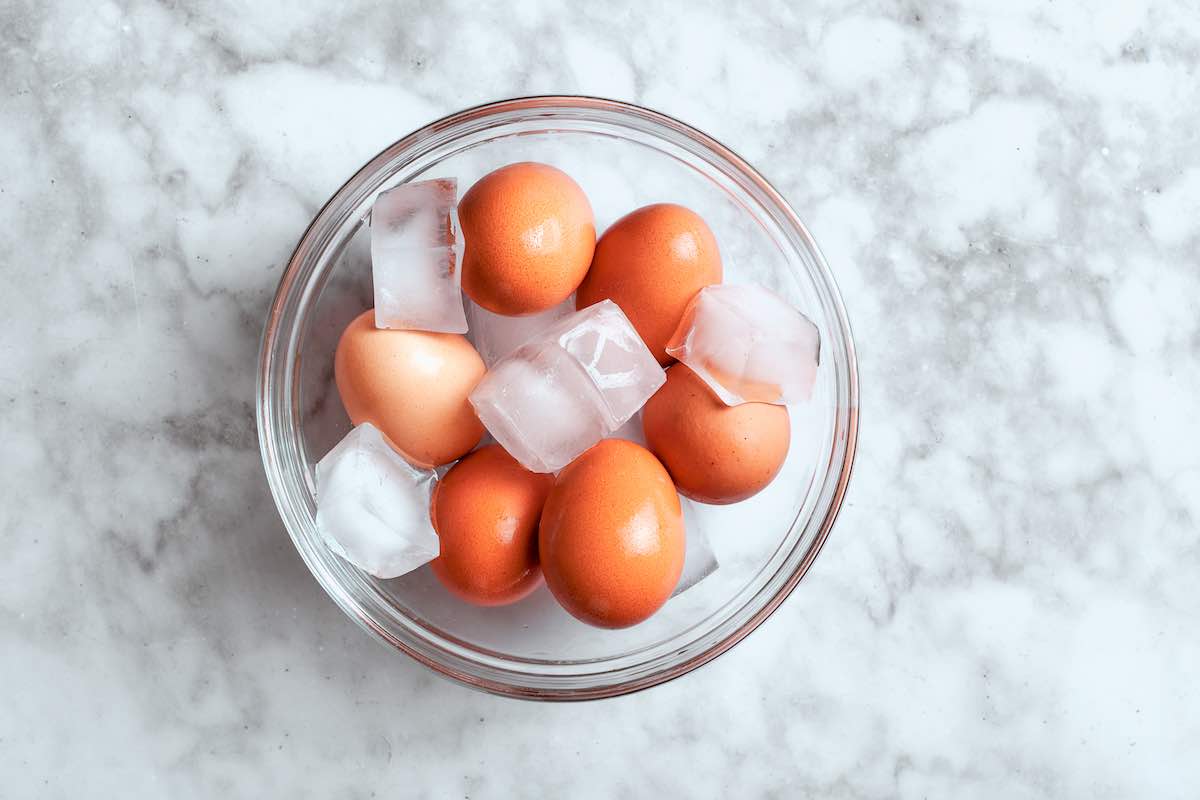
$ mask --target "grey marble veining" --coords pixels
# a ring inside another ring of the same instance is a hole
[[[563,7],[553,3],[262,3],[17,1],[0,4],[0,534],[0,796],[456,796],[1190,797],[1200,784],[1200,260],[1200,10],[1193,2],[837,2]],[[433,118],[492,98],[550,92],[614,95],[676,115],[729,143],[774,182],[808,222],[834,268],[856,331],[863,387],[862,445],[847,505],[826,549],[796,593],[759,631],[712,665],[644,694],[600,703],[551,707],[486,697],[447,683],[372,642],[334,609],[293,552],[262,479],[252,414],[255,354],[264,312],[286,258],[311,215],[350,173],[389,142]]]

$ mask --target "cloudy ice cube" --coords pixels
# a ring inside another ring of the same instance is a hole
[[[635,414],[621,426],[610,432],[607,438],[618,438],[630,441],[643,447],[647,447],[647,442],[644,433],[642,419],[642,415],[640,411]]]
[[[455,211],[457,194],[456,179],[439,179],[401,185],[379,195],[372,207],[370,229],[376,327],[411,329],[465,334],[467,325],[462,306],[461,279],[456,243]]]
[[[723,284],[705,287],[691,301],[666,351],[697,373],[728,406],[753,401],[787,404],[810,399],[819,361],[820,338],[816,326],[802,314],[773,293],[759,286]]]
[[[457,179],[445,178],[402,184],[377,196],[371,212],[372,240],[399,249],[432,249],[455,246],[454,219],[457,197]]]
[[[408,572],[437,557],[440,545],[429,518],[430,497],[436,478],[432,471],[413,467],[390,447],[380,431],[369,423],[362,423],[346,435],[317,465],[317,524],[319,532],[331,550],[354,565],[379,578],[393,578]]]
[[[492,367],[469,397],[479,417],[495,439],[526,467],[536,472],[552,472],[560,469],[593,444],[628,421],[665,381],[665,374],[618,306],[607,300],[559,320]]]
[[[595,390],[587,376],[562,348],[543,343],[524,346],[492,368],[471,393],[470,400],[479,418],[494,438],[516,459],[531,471],[543,473],[559,471],[606,434],[605,417]]]
[[[566,351],[585,372],[598,392],[609,432],[617,429],[633,416],[665,382],[665,373],[619,307],[609,299],[571,314],[557,323],[539,338],[556,344]]]
[[[702,506],[681,495],[680,502],[683,512],[686,544],[684,567],[672,597],[680,594],[715,572],[719,566],[711,546],[706,527],[703,523],[703,513]]]
[[[524,316],[508,316],[493,313],[469,300],[465,300],[466,318],[469,328],[468,337],[489,368],[527,342],[542,333],[555,322],[574,312],[574,300],[573,296],[559,305],[535,314]]]

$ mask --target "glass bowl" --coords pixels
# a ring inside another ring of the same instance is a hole
[[[266,475],[285,526],[316,580],[351,619],[375,636],[446,677],[485,691],[516,697],[553,700],[598,698],[636,691],[680,676],[728,650],[768,617],[796,586],[821,550],[837,515],[851,474],[858,424],[857,366],[850,328],[838,290],[816,243],[792,209],[762,176],[724,145],[673,118],[629,104],[586,97],[530,97],[471,108],[432,123],[396,142],[367,163],[327,202],[304,233],[283,274],[267,318],[261,348],[257,392],[257,424]],[[427,567],[395,580],[376,580],[333,555],[323,544],[315,525],[315,463],[351,428],[333,387],[332,357],[342,328],[372,302],[367,219],[375,195],[402,182],[437,177],[457,176],[462,192],[478,177],[503,164],[525,160],[549,162],[572,174],[589,195],[600,231],[624,213],[650,202],[675,201],[699,211],[717,235],[728,282],[756,281],[787,297],[818,325],[822,338],[821,367],[811,403],[792,407],[792,448],[778,478],[758,496],[733,506],[692,506],[722,565],[712,576],[671,600],[646,623],[618,631],[590,628],[563,613],[544,586],[524,601],[504,608],[475,608],[453,598],[439,586]]]

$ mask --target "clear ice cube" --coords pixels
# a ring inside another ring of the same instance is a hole
[[[606,432],[605,421],[590,381],[562,348],[543,344],[539,346],[525,346],[490,370],[469,397],[478,416],[492,436],[516,459],[532,472],[557,472],[602,438]]]
[[[574,312],[574,296],[559,305],[535,314],[524,316],[509,316],[496,314],[479,306],[469,299],[465,300],[466,319],[469,327],[468,337],[489,368],[527,342],[545,331],[557,321]]]
[[[461,277],[456,246],[455,212],[457,196],[457,180],[438,179],[402,185],[380,194],[373,205],[370,226],[376,326],[382,328],[414,329],[441,332],[465,333],[468,328],[462,305]]]
[[[705,287],[691,301],[665,351],[698,373],[727,406],[752,401],[787,404],[810,399],[819,363],[820,337],[816,326],[797,310],[773,293],[757,285],[722,284]]]
[[[555,472],[563,467],[589,447],[628,421],[666,380],[663,371],[619,308],[609,300],[566,316],[495,365],[473,391],[469,398],[485,428],[521,463],[535,472]]]
[[[564,318],[544,333],[540,340],[553,342],[568,352],[587,374],[599,395],[609,431],[615,430],[628,421],[665,382],[665,373],[620,308],[610,300],[604,300]]]
[[[702,506],[685,497],[680,496],[680,502],[683,513],[685,532],[685,560],[682,573],[672,596],[676,596],[689,589],[716,571],[719,565],[712,549],[707,529],[704,524]]]
[[[379,430],[369,423],[362,423],[346,435],[317,465],[317,524],[319,532],[331,550],[352,564],[379,578],[392,578],[406,573],[438,557],[439,543],[429,518],[430,497],[437,476],[431,471],[413,467],[393,450]]]

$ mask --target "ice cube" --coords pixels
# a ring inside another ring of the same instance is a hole
[[[552,472],[560,469],[593,444],[628,421],[665,381],[665,374],[619,308],[607,300],[563,318],[493,366],[469,397],[478,415],[491,434],[521,463],[536,472]]]
[[[437,557],[440,545],[429,518],[430,497],[436,478],[432,471],[413,467],[393,450],[378,429],[368,423],[362,423],[346,435],[317,465],[317,529],[331,550],[354,565],[379,578],[393,578],[408,572]]]
[[[559,305],[535,314],[524,316],[509,316],[496,314],[477,305],[469,299],[465,300],[466,318],[469,328],[468,338],[474,345],[487,366],[491,367],[525,343],[543,332],[558,320],[574,312],[574,296]]]
[[[434,249],[454,246],[456,242],[454,219],[457,197],[457,179],[447,178],[402,184],[378,195],[373,205],[371,214],[372,240],[399,249]]]
[[[610,300],[604,300],[564,318],[544,333],[539,339],[553,342],[569,353],[586,373],[599,394],[609,432],[617,429],[633,416],[665,382],[665,373],[619,307]]]
[[[723,284],[705,287],[691,301],[665,351],[698,373],[727,406],[753,401],[787,404],[810,399],[819,362],[820,338],[816,326],[797,310],[773,293],[757,285]]]
[[[640,411],[635,414],[625,423],[610,433],[607,438],[618,438],[633,442],[643,447],[647,446],[642,420],[642,415]]]
[[[591,381],[567,353],[559,347],[544,343],[524,346],[490,370],[471,393],[470,401],[487,430],[510,454],[532,472],[557,472],[606,434],[605,418]]]
[[[371,214],[371,250],[376,326],[382,328],[414,329],[441,332],[466,333],[467,324],[462,305],[461,280],[456,243],[455,213],[457,186],[456,179],[439,179],[402,185],[380,194],[374,203]]]
[[[672,597],[680,594],[715,572],[719,566],[712,548],[703,519],[702,506],[681,495],[680,502],[683,512],[685,532],[685,560],[683,570]]]

